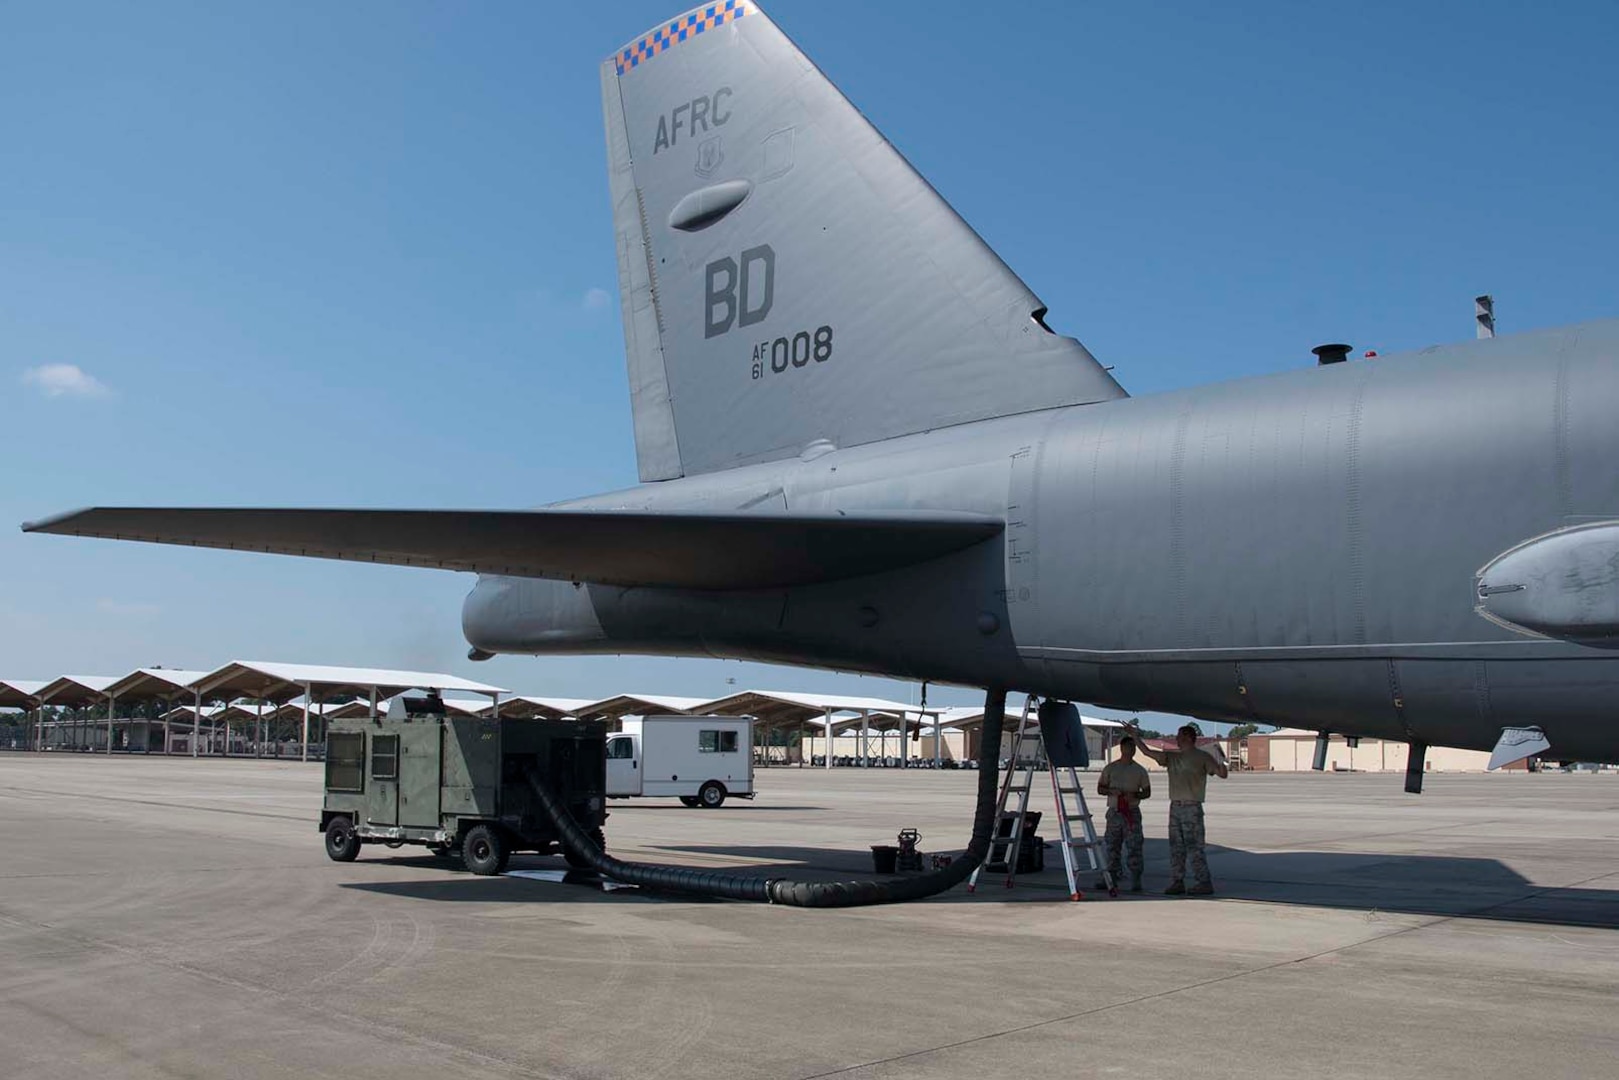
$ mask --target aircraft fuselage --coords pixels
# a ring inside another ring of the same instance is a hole
[[[1540,724],[1560,757],[1619,758],[1619,655],[1611,638],[1564,640],[1502,625],[1479,614],[1478,571],[1512,546],[1572,525],[1619,520],[1619,322],[1609,322],[1247,379],[1171,393],[1014,416],[637,488],[565,505],[580,508],[815,510],[950,509],[1004,515],[1003,537],[902,571],[796,589],[749,592],[625,589],[511,578],[483,577],[465,604],[464,631],[474,646],[498,652],[639,652],[755,659],[980,686],[999,685],[1093,704],[1489,748],[1505,724]]]

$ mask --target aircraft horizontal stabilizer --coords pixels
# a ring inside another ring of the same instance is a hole
[[[438,510],[152,508],[92,508],[23,525],[26,532],[84,536],[617,585],[722,590],[790,587],[881,572],[942,556],[995,536],[1004,528],[999,518],[967,513],[872,512],[860,515],[757,513],[749,514],[590,510],[465,511]]]

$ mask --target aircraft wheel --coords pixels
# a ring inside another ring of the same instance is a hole
[[[699,803],[704,808],[717,808],[724,803],[727,792],[723,785],[716,781],[709,781],[701,787],[698,796]]]
[[[330,819],[325,832],[325,847],[330,860],[341,862],[350,862],[355,860],[360,851],[361,843],[350,818],[342,815]]]
[[[502,871],[509,857],[508,848],[498,828],[487,824],[477,824],[465,834],[462,846],[463,858],[466,868],[476,876],[496,876]]]

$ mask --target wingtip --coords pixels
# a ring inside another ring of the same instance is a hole
[[[93,508],[80,508],[32,521],[25,521],[21,526],[21,530],[25,533],[56,533],[67,531],[60,528],[65,523],[84,514],[90,513]]]

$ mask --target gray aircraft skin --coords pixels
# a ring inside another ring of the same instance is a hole
[[[633,41],[602,65],[602,83],[624,323],[641,487],[529,511],[88,509],[27,529],[478,571],[462,620],[473,654],[639,653],[747,659],[1020,691],[1097,705],[1488,749],[1506,726],[1539,725],[1557,758],[1619,760],[1619,320],[1334,364],[1132,399],[1078,342],[1047,330],[1044,306],[751,1],[701,7]]]

